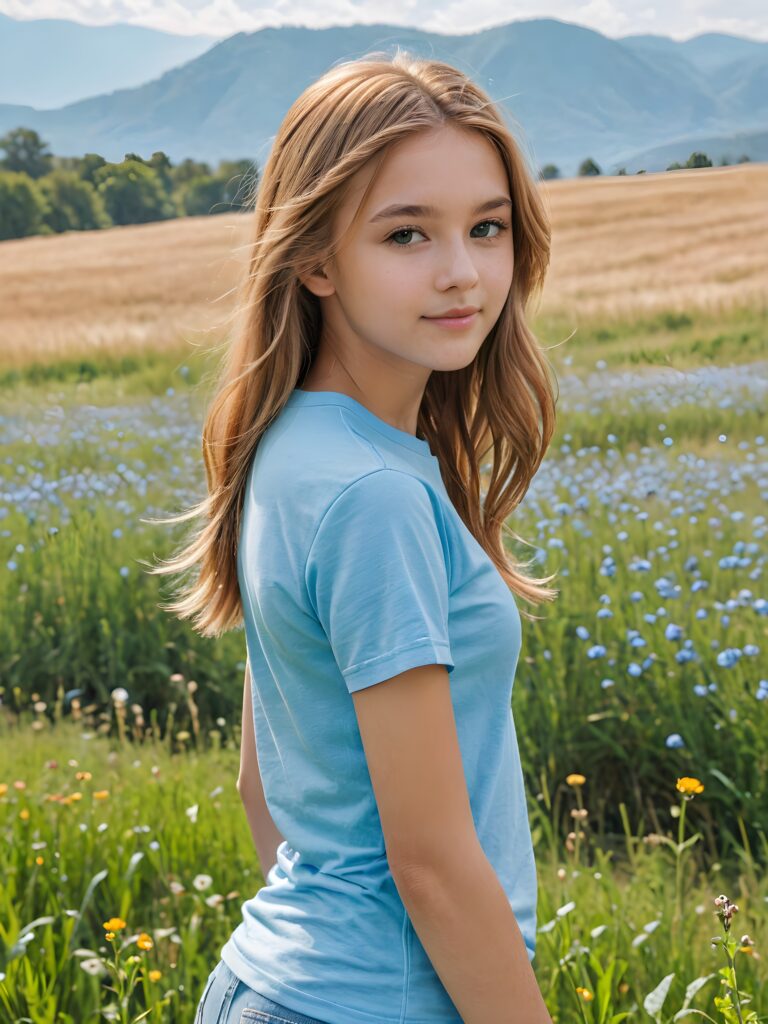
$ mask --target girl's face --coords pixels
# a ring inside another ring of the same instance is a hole
[[[353,226],[352,218],[375,168],[365,167],[353,177],[333,226],[333,242],[342,239],[342,247],[321,273],[302,280],[321,300],[323,323],[320,351],[326,338],[360,379],[373,383],[423,387],[431,371],[453,371],[469,365],[498,319],[511,288],[513,269],[510,190],[505,168],[494,146],[478,132],[447,126],[420,133],[394,146],[385,157],[378,177]],[[442,324],[435,318],[468,306],[477,310],[466,323]]]

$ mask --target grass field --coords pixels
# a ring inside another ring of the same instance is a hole
[[[685,1007],[734,1024],[768,1012],[766,941],[768,934],[768,648],[765,573],[768,482],[768,254],[765,247],[767,167],[742,165],[669,174],[546,183],[554,230],[552,275],[533,323],[557,370],[559,428],[550,450],[512,524],[542,574],[558,570],[559,599],[525,626],[513,700],[539,868],[539,937],[534,968],[557,1024],[671,1020]],[[222,945],[263,876],[236,792],[244,647],[242,632],[206,641],[156,607],[165,593],[137,560],[168,555],[182,534],[141,520],[183,508],[204,495],[200,434],[216,344],[221,342],[248,218],[235,215],[0,244],[1,323],[0,603],[0,1021],[71,1024],[93,1018],[187,1022]],[[713,901],[723,893],[739,908],[728,933]],[[675,785],[680,778],[699,779],[704,789],[686,797]]]

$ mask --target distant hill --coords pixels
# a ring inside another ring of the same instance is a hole
[[[63,19],[19,20],[0,14],[0,103],[32,105],[41,109],[54,108],[115,89],[139,86],[168,70],[198,56],[217,40],[205,35],[183,36],[127,24],[112,24],[105,26],[90,26]]]
[[[663,170],[672,159],[684,163],[699,140],[716,139],[724,149],[707,153],[717,163],[735,136],[740,156],[752,136],[768,127],[768,89],[761,88],[768,72],[768,45],[730,36],[705,35],[681,44],[658,36],[611,39],[593,30],[551,18],[516,21],[472,34],[451,36],[383,24],[324,28],[284,27],[237,34],[212,46],[202,55],[140,87],[88,99],[49,112],[27,106],[0,106],[0,133],[22,124],[37,130],[58,155],[76,155],[90,150],[116,160],[131,150],[147,156],[162,148],[175,161],[188,156],[208,160],[249,157],[263,163],[284,113],[299,93],[334,63],[398,44],[420,54],[445,59],[466,71],[499,100],[533,167],[553,162],[565,177],[575,174],[582,159],[591,156],[607,174],[616,171],[632,153],[672,153],[644,169]]]

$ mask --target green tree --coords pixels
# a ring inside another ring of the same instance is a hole
[[[98,169],[106,165],[107,161],[99,154],[88,152],[79,161],[79,173],[81,178],[95,186],[95,174]]]
[[[602,173],[598,164],[590,157],[584,160],[580,165],[578,171],[578,176],[590,176],[599,175]]]
[[[168,156],[162,151],[154,151],[148,163],[157,173],[166,192],[169,196],[173,187],[172,164]]]
[[[208,163],[196,161],[190,158],[186,158],[177,165],[172,168],[172,177],[175,186],[179,186],[190,179],[200,176],[212,176],[213,172],[211,167]]]
[[[712,161],[704,153],[698,152],[692,152],[685,164],[686,168],[691,168],[712,167]]]
[[[47,202],[49,210],[44,220],[51,230],[58,233],[69,230],[87,230],[108,227],[111,222],[106,212],[103,198],[90,183],[85,181],[74,171],[58,169],[38,180],[38,185]]]
[[[230,161],[226,160],[220,161],[216,174],[217,178],[221,180],[223,185],[223,201],[233,206],[239,207],[252,205],[259,177],[258,167],[255,162],[244,159]]]
[[[142,162],[131,160],[118,164],[109,163],[97,170],[94,176],[97,190],[103,199],[106,211],[114,224],[119,225],[142,223],[166,219],[176,216],[176,209],[165,193],[156,171]]]
[[[217,177],[200,175],[182,183],[176,193],[177,204],[186,216],[196,216],[231,212],[229,205],[224,205],[222,181]]]
[[[0,169],[24,173],[33,179],[39,178],[50,171],[53,165],[53,155],[47,151],[47,145],[35,130],[19,127],[10,131],[0,138],[0,149],[5,150],[5,156],[0,162]]]
[[[24,237],[42,233],[51,233],[43,221],[47,211],[46,201],[32,178],[25,173],[12,171],[0,171],[0,240],[5,240]]]
[[[544,180],[556,179],[560,177],[560,169],[555,165],[550,163],[545,165],[541,170],[541,178]]]

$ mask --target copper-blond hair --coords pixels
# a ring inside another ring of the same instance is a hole
[[[201,517],[204,522],[178,553],[149,569],[154,573],[186,574],[199,565],[195,580],[184,581],[164,608],[191,622],[201,635],[216,636],[243,623],[237,572],[237,552],[247,472],[259,439],[306,376],[317,348],[321,324],[319,300],[300,283],[299,275],[312,273],[336,252],[329,230],[351,177],[372,160],[375,172],[359,210],[390,146],[414,134],[448,124],[480,133],[495,146],[507,172],[512,201],[511,232],[514,256],[513,280],[504,310],[470,365],[457,371],[433,372],[427,382],[416,426],[438,459],[446,490],[457,512],[515,594],[531,603],[553,600],[559,591],[545,587],[554,577],[532,578],[522,571],[532,563],[516,561],[503,544],[504,533],[521,540],[505,522],[524,497],[550,443],[555,426],[554,374],[525,317],[530,298],[541,291],[549,262],[551,229],[542,198],[513,136],[490,97],[464,73],[449,64],[398,50],[393,56],[377,53],[335,65],[302,93],[290,107],[276,135],[254,199],[253,231],[236,309],[237,326],[227,344],[216,389],[204,423],[202,441],[208,496],[184,513],[161,521],[173,523]],[[481,468],[490,454],[492,459],[485,497],[481,501]]]

